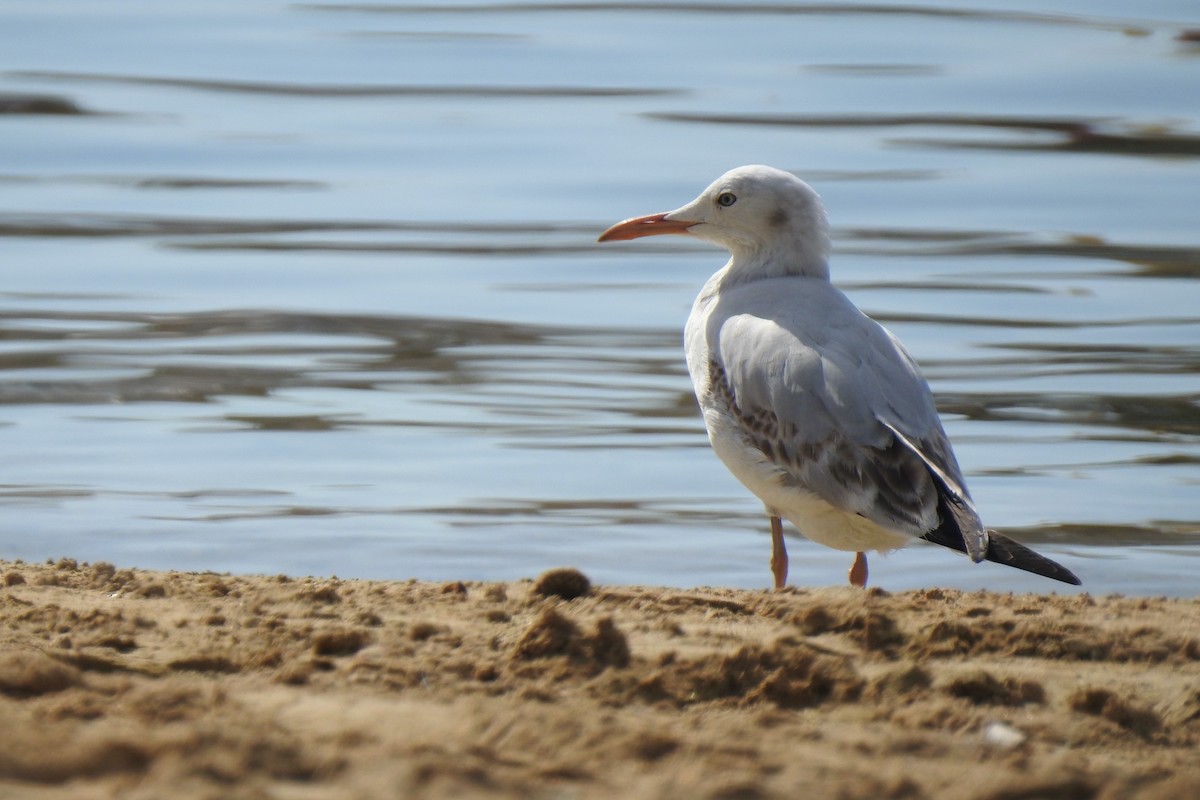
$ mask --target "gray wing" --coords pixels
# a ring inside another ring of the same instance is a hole
[[[967,553],[978,562],[987,552],[987,535],[971,501],[925,381],[912,358],[892,334],[856,309],[842,293],[824,281],[815,282],[800,296],[773,281],[760,281],[728,293],[709,319],[710,389],[738,416],[754,444],[778,466],[786,478],[841,509],[857,513],[885,527],[919,538],[952,522],[960,529]]]

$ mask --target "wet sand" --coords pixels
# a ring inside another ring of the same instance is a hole
[[[155,572],[63,560],[44,564],[0,562],[0,796],[8,798],[644,798],[1068,798],[1200,798],[1200,601],[924,591],[898,593],[832,588],[780,592],[593,586],[572,570],[512,583],[396,582]]]

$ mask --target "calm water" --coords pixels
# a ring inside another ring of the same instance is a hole
[[[767,587],[769,542],[760,508],[709,453],[683,364],[680,329],[696,290],[725,256],[684,240],[596,246],[595,235],[618,218],[677,207],[732,165],[763,162],[798,172],[822,192],[835,226],[834,278],[861,306],[896,331],[925,367],[984,519],[1065,563],[1096,593],[1195,594],[1200,560],[1200,98],[1200,11],[1194,0],[959,4],[485,3],[463,5],[95,2],[7,2],[0,14],[0,475],[0,557],[34,559],[58,556],[167,568],[433,578],[513,578],[572,563],[599,581]],[[1060,590],[1066,587],[993,566],[974,567],[942,548],[916,547],[873,562],[872,582],[890,589],[929,585]],[[793,582],[841,584],[850,556],[793,540]]]

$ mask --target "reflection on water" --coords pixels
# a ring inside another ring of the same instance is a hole
[[[169,5],[110,16],[60,16],[35,8],[12,20],[11,46],[0,57],[0,238],[6,254],[0,293],[0,444],[11,456],[0,471],[0,505],[9,520],[0,555],[31,558],[66,555],[150,566],[444,578],[507,578],[570,562],[603,581],[765,586],[767,549],[762,511],[710,455],[682,361],[680,328],[693,295],[722,255],[684,238],[597,248],[594,237],[617,218],[678,206],[729,166],[760,161],[795,170],[822,191],[834,221],[835,278],[863,308],[900,334],[926,371],[986,522],[1069,564],[1093,591],[1194,594],[1193,561],[1200,553],[1200,301],[1198,60],[1186,40],[1200,19],[1181,5],[1060,3],[1032,13],[914,5],[766,3],[215,4],[202,19]],[[879,585],[1057,589],[992,567],[973,568],[936,548],[915,547],[872,564]],[[797,541],[793,558],[800,583],[840,582],[844,555]]]
[[[548,223],[517,223],[495,224],[462,222],[410,223],[395,221],[236,219],[87,214],[49,215],[14,213],[0,215],[0,236],[29,237],[147,237],[314,233],[335,232],[414,232],[440,235],[493,234],[545,235],[562,232],[589,235],[595,231],[591,226]],[[180,186],[161,178],[150,178],[150,182],[160,188],[191,188],[191,184]],[[221,188],[261,187],[269,182],[258,180]],[[297,243],[298,248],[324,249],[309,241]]]
[[[82,115],[92,113],[82,108],[69,99],[58,96],[41,94],[16,94],[0,93],[0,115]]]
[[[157,190],[217,189],[221,190],[240,189],[279,190],[283,189],[314,190],[331,188],[328,184],[318,181],[286,179],[240,178],[228,178],[201,176],[167,176],[75,175],[0,175],[0,183],[27,184],[67,184],[109,186],[123,188]],[[18,224],[6,229],[8,235],[20,235],[23,230]],[[40,233],[39,229],[34,228],[27,233]]]

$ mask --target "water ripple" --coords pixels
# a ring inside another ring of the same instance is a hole
[[[170,77],[123,74],[111,74],[42,70],[22,70],[3,73],[8,77],[25,80],[41,80],[80,83],[99,83],[167,87],[201,91],[305,97],[336,98],[393,97],[588,98],[631,97],[659,97],[683,94],[682,90],[663,88],[543,85],[533,86],[427,84],[307,84],[238,80]]]
[[[484,3],[444,5],[389,3],[297,3],[292,8],[322,12],[398,14],[520,14],[587,13],[607,12],[621,14],[639,13],[692,15],[703,14],[749,16],[848,15],[950,18],[989,22],[1011,22],[1041,25],[1084,27],[1140,36],[1169,24],[1160,22],[1121,20],[1079,15],[950,7],[913,4],[848,3],[797,3],[679,2],[635,2]]]
[[[585,446],[590,439],[605,447],[654,446],[695,433],[695,401],[688,392],[675,329],[606,329],[398,316],[306,314],[247,310],[181,314],[6,312],[0,315],[0,404],[72,404],[174,402],[207,403],[223,396],[259,396],[303,389],[418,393],[436,399],[443,410],[466,409],[466,416],[394,417],[336,410],[321,414],[227,412],[220,419],[235,429],[329,431],[368,426],[429,426],[505,433],[515,446]],[[1200,394],[1172,394],[997,391],[989,385],[1001,374],[1009,383],[1042,375],[1184,375],[1200,373],[1200,348],[1026,343],[997,346],[1017,354],[989,359],[927,359],[926,371],[938,381],[985,380],[978,390],[944,390],[937,393],[941,411],[973,420],[1109,427],[1167,435],[1200,436]],[[1164,323],[1160,320],[1023,321],[1027,328],[1124,327]],[[1007,321],[963,317],[957,324],[1003,327]],[[939,326],[957,322],[939,316]]]
[[[889,128],[912,127],[981,129],[1026,134],[1023,138],[981,140],[925,139],[902,139],[895,142],[942,148],[966,148],[1144,156],[1200,156],[1200,134],[1179,130],[1164,124],[1142,125],[1126,122],[1117,129],[1113,120],[934,114],[860,114],[838,115],[699,113],[691,112],[643,112],[645,118],[669,122],[701,124],[814,128]]]

